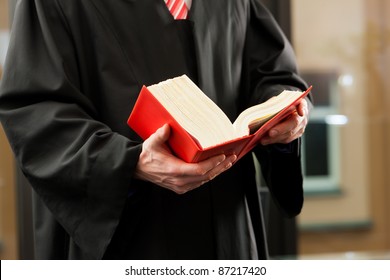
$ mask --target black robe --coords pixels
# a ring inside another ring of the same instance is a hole
[[[35,191],[34,204],[36,255],[39,259],[241,259],[267,258],[254,165],[250,154],[242,159],[226,172],[200,188],[181,196],[152,184],[134,179],[133,174],[141,149],[142,140],[125,124],[142,85],[149,85],[185,73],[234,120],[238,113],[249,106],[264,101],[284,89],[305,89],[306,85],[297,75],[295,59],[290,45],[275,22],[258,0],[194,0],[188,20],[174,21],[162,0],[21,0],[17,6],[5,69],[0,91],[0,118],[20,167]],[[254,150],[260,162],[264,176],[275,201],[288,216],[298,215],[303,203],[302,180],[298,140],[288,145],[260,146]]]

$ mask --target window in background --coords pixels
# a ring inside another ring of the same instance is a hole
[[[304,190],[308,194],[336,193],[340,191],[340,155],[339,151],[340,143],[340,139],[339,130],[340,126],[345,125],[348,121],[347,117],[339,114],[338,85],[338,74],[334,71],[306,71],[301,73],[303,77],[310,85],[314,85],[313,94],[313,100],[315,105],[311,113],[310,120],[303,137],[302,146],[303,168],[305,177],[304,184]]]

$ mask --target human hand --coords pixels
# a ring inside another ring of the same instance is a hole
[[[269,131],[260,141],[262,145],[266,145],[278,143],[286,144],[291,142],[296,139],[302,136],[308,123],[309,109],[307,101],[304,97],[297,106],[295,111],[288,117],[284,120],[273,127]]]
[[[173,155],[165,143],[169,139],[170,131],[169,125],[164,125],[148,138],[144,142],[135,173],[135,177],[142,180],[149,181],[164,188],[174,191],[178,194],[182,194],[199,187],[205,183],[213,179],[217,176],[231,167],[237,158],[235,155],[228,156],[220,155],[213,157],[198,163],[187,163]]]

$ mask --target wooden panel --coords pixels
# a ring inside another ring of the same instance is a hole
[[[8,1],[6,0],[0,0],[0,30],[3,29],[8,29],[9,24],[8,7]]]
[[[16,187],[15,182],[15,175],[13,155],[11,151],[3,131],[0,125],[0,155],[1,153],[0,162],[0,238],[1,242],[0,255],[0,259],[18,259],[18,249],[17,242],[18,238],[17,229],[16,200],[16,196],[15,191]]]
[[[1,244],[0,251],[0,259],[18,259],[18,244],[16,205],[16,195],[15,190],[16,188],[15,181],[14,160],[8,142],[0,125],[0,240]],[[0,32],[6,32],[9,27],[9,17],[8,13],[9,9],[8,0],[0,0]],[[0,80],[2,74],[1,63],[0,65]]]
[[[390,221],[389,217],[390,209],[390,192],[389,188],[390,180],[390,113],[390,81],[387,74],[390,69],[390,21],[388,14],[390,11],[390,3],[386,0],[366,0],[367,34],[366,40],[367,44],[365,57],[367,66],[367,89],[370,89],[367,95],[368,112],[372,116],[370,120],[369,147],[371,151],[370,156],[370,179],[372,202],[372,211],[375,218],[376,230],[376,236],[381,239],[384,247],[390,249]]]

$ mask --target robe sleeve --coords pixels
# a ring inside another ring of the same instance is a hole
[[[307,85],[298,75],[294,52],[290,44],[275,20],[259,1],[251,0],[251,6],[250,23],[248,29],[250,91],[251,95],[249,99],[252,105],[263,102],[276,95],[285,89],[296,90],[306,90]],[[303,188],[302,184],[303,180],[302,176],[300,152],[300,138],[288,144],[269,145],[265,147],[259,145],[255,150],[256,155],[260,163],[263,176],[275,202],[286,215],[291,217],[299,214],[303,205]]]
[[[92,259],[101,259],[117,226],[132,183],[132,177],[141,149],[140,145],[115,132],[99,120],[99,113],[90,98],[83,93],[78,71],[77,59],[72,42],[71,34],[67,27],[65,18],[57,1],[23,0],[18,2],[4,74],[0,90],[0,119],[20,167],[36,192],[77,245]]]

